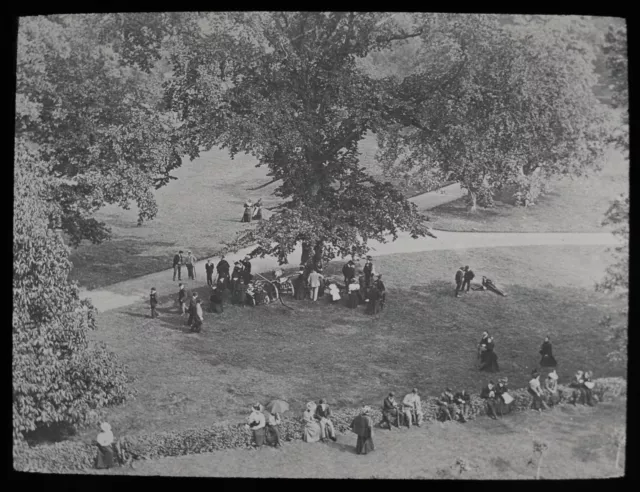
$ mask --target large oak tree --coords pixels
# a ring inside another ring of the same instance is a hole
[[[411,121],[404,102],[397,99],[389,89],[396,82],[386,78],[374,79],[358,67],[357,60],[370,52],[390,45],[393,41],[417,37],[428,28],[429,22],[403,27],[386,15],[371,13],[321,12],[280,12],[276,13],[237,13],[212,16],[209,32],[196,31],[176,45],[172,57],[174,72],[166,91],[168,106],[180,116],[183,141],[190,143],[190,157],[195,157],[201,149],[220,145],[231,153],[246,152],[257,157],[260,166],[268,166],[272,182],[279,183],[274,194],[283,199],[276,214],[238,238],[235,247],[258,243],[256,254],[273,254],[283,263],[299,242],[303,244],[303,261],[315,250],[323,258],[366,253],[369,239],[383,240],[405,229],[415,237],[427,234],[423,216],[390,184],[381,183],[365,173],[359,161],[358,145],[368,131],[374,131],[392,121]]]

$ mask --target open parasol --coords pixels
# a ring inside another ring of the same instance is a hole
[[[276,399],[269,402],[266,406],[266,410],[272,414],[283,413],[289,410],[289,405],[286,401]]]

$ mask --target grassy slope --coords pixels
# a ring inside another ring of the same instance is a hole
[[[616,450],[610,439],[614,429],[625,424],[625,402],[599,404],[596,408],[564,406],[542,414],[527,412],[510,415],[498,421],[482,418],[464,425],[458,423],[434,424],[424,428],[391,432],[380,430],[374,434],[375,452],[366,456],[357,456],[354,449],[356,438],[353,434],[338,437],[338,442],[325,445],[293,442],[280,449],[264,448],[259,451],[234,450],[137,463],[136,470],[124,468],[102,473],[135,475],[318,478],[446,478],[437,472],[452,467],[458,457],[463,457],[473,468],[460,477],[467,479],[533,479],[537,468],[527,463],[532,456],[532,438],[539,439],[550,444],[541,468],[541,479],[599,478],[622,475],[622,471],[614,468]],[[623,470],[625,454],[623,450],[619,464]],[[456,477],[458,471],[451,470]]]
[[[578,368],[592,368],[596,376],[625,374],[622,368],[611,367],[604,356],[610,350],[597,321],[620,304],[593,292],[593,282],[602,276],[606,256],[602,247],[520,247],[420,253],[382,257],[378,263],[388,287],[388,308],[377,321],[364,314],[364,306],[356,310],[316,303],[289,301],[297,310],[289,311],[278,305],[240,309],[230,305],[221,316],[206,314],[203,334],[186,334],[173,303],[173,296],[160,299],[161,319],[150,321],[145,303],[101,314],[95,338],[106,341],[137,378],[138,397],[120,408],[111,409],[106,417],[120,433],[186,428],[242,419],[252,402],[280,398],[290,401],[297,412],[307,400],[325,397],[338,408],[367,402],[377,406],[392,387],[401,392],[416,385],[424,394],[439,394],[445,385],[477,391],[488,376],[474,369],[475,347],[482,329],[494,332],[502,376],[508,376],[513,386],[523,386],[532,367],[537,364],[539,346],[545,333],[551,334],[562,381]],[[478,275],[486,272],[507,290],[510,296],[505,299],[488,292],[473,292],[459,300],[452,296],[452,279],[456,266],[470,263]]]
[[[435,229],[455,231],[504,232],[598,232],[604,230],[600,225],[611,201],[619,194],[629,189],[628,163],[619,152],[612,150],[608,154],[605,166],[599,176],[591,178],[574,180],[566,179],[553,183],[552,192],[541,198],[536,205],[527,208],[517,207],[510,203],[497,201],[494,209],[480,209],[476,214],[469,214],[463,199],[439,206],[431,210],[428,214]]]
[[[226,151],[215,149],[190,162],[186,158],[182,167],[174,173],[178,179],[156,192],[158,214],[154,220],[138,227],[136,206],[126,212],[114,206],[106,207],[96,216],[112,227],[113,239],[100,245],[84,244],[73,252],[71,258],[74,265],[71,278],[78,281],[81,286],[92,289],[116,283],[127,279],[170,268],[173,255],[179,249],[193,251],[197,258],[201,258],[214,255],[225,242],[233,239],[235,234],[249,226],[240,222],[245,200],[250,197],[254,202],[261,197],[266,208],[278,202],[271,194],[277,185],[273,185],[257,191],[246,191],[268,181],[266,167],[255,168],[257,161],[249,155],[239,155],[232,161]],[[376,147],[374,136],[370,135],[361,144],[362,159],[370,173],[378,175],[381,171],[374,158]],[[415,194],[417,190],[411,189],[408,193]]]

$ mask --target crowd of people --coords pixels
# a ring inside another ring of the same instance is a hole
[[[223,255],[216,266],[209,258],[204,265],[207,285],[211,288],[210,300],[210,312],[219,314],[224,312],[224,305],[230,302],[239,306],[253,306],[277,299],[286,289],[286,284],[290,284],[295,300],[308,299],[315,302],[326,296],[332,304],[344,299],[348,308],[356,308],[361,305],[367,305],[366,313],[376,315],[384,308],[386,301],[386,290],[381,274],[377,274],[371,256],[367,257],[364,266],[360,272],[353,260],[347,261],[342,270],[344,284],[334,278],[324,277],[322,262],[310,260],[300,266],[292,279],[283,276],[282,270],[275,270],[275,280],[256,280],[252,270],[251,259],[248,255],[241,260],[235,262],[232,271],[229,263]],[[197,259],[190,250],[186,255],[180,250],[173,258],[173,279],[179,281],[177,298],[178,312],[184,317],[188,316],[186,323],[195,333],[201,331],[204,321],[203,302],[195,291],[189,296],[181,279],[182,267],[186,265],[189,279],[196,280],[196,265]],[[154,286],[150,292],[149,301],[152,319],[157,317],[158,293]]]

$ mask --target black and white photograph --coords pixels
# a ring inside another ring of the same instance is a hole
[[[17,17],[14,156],[12,365],[13,471],[33,474],[243,478],[482,480],[556,480],[626,477],[629,265],[629,87],[626,19],[621,17],[500,13],[265,11],[62,13]]]

